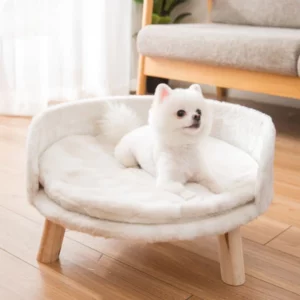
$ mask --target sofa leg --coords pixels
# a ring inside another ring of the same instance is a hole
[[[219,247],[219,257],[220,261],[221,275],[223,282],[230,285],[237,286],[242,285],[245,281],[245,274],[243,252],[242,241],[239,227],[229,232],[218,237]]]
[[[217,97],[218,100],[225,100],[225,99],[227,96],[227,89],[225,88],[220,87],[216,87]]]
[[[137,92],[136,90],[137,95],[145,95],[146,93],[146,76],[144,71],[145,61],[145,57],[142,55],[140,55],[139,60],[138,75],[138,79]],[[152,17],[154,2],[153,0],[146,0],[148,1],[144,1],[143,7],[142,20],[142,28],[152,23]]]
[[[137,92],[136,90],[137,95],[145,95],[146,93],[146,75],[144,73],[144,68],[145,60],[144,56],[140,56],[139,61],[138,75]]]
[[[59,258],[60,251],[61,249],[65,231],[65,228],[46,219],[44,225],[43,233],[37,258],[38,261],[42,263],[51,263],[55,261]]]

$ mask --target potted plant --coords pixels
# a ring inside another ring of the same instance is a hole
[[[192,14],[187,12],[181,13],[173,17],[171,15],[175,8],[180,5],[190,0],[154,0],[153,10],[152,17],[152,24],[177,24],[181,22],[185,18]],[[169,79],[147,76],[147,82],[146,84],[148,93],[153,94],[157,85],[160,83],[164,83],[168,84]],[[137,3],[143,4],[144,0],[133,0]]]

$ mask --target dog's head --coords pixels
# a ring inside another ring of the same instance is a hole
[[[212,119],[209,107],[203,96],[200,85],[194,84],[187,89],[176,89],[172,90],[169,86],[162,84],[157,86],[152,107],[150,111],[149,120],[150,125],[154,128],[157,133],[164,136],[173,136],[173,139],[183,139],[183,144],[186,140],[192,142],[202,136],[209,135]]]

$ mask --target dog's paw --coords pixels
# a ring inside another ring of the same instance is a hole
[[[185,189],[181,191],[179,195],[184,199],[186,200],[190,200],[192,198],[196,196],[196,193],[193,192]]]
[[[166,184],[158,184],[157,186],[161,189],[168,192],[175,194],[179,196],[185,200],[188,200],[192,198],[196,195],[195,193],[186,189],[185,188],[181,183],[175,182],[170,182]]]
[[[222,193],[223,189],[222,188],[218,183],[214,182],[208,182],[207,184],[207,188],[212,192],[216,194],[218,194]]]
[[[202,183],[201,184],[211,191],[212,193],[219,194],[223,192],[224,192],[222,187],[216,182],[211,180],[204,180],[200,182]]]

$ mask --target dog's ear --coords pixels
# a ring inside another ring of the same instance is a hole
[[[155,96],[156,100],[160,103],[162,102],[170,95],[172,90],[168,85],[160,83],[156,88],[155,92]]]
[[[203,96],[201,86],[198,84],[192,84],[189,88],[189,89],[194,90],[200,93],[201,93],[202,97]]]

